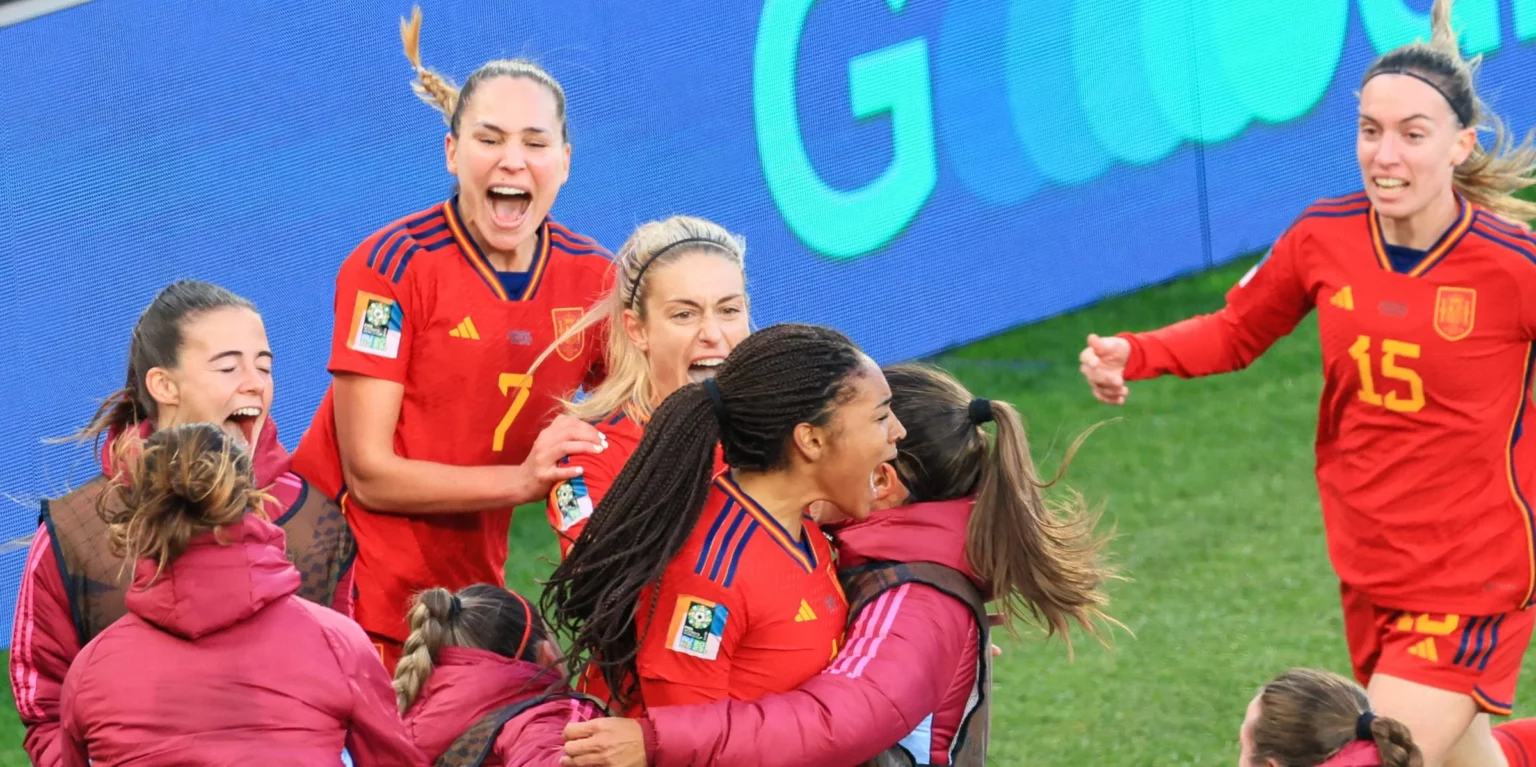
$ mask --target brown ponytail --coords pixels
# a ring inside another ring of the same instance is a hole
[[[1077,622],[1091,635],[1104,641],[1100,620],[1117,623],[1103,611],[1108,602],[1102,586],[1117,574],[1102,561],[1106,540],[1093,533],[1097,520],[1076,492],[1059,501],[1047,499],[1041,491],[1057,481],[1092,428],[1074,440],[1055,479],[1042,483],[1032,458],[1024,425],[1016,409],[1007,402],[978,400],[948,373],[922,364],[903,364],[884,368],[892,393],[892,408],[908,432],[898,446],[897,471],[915,503],[974,497],[966,550],[969,565],[1009,616],[1043,627],[1048,636],[1060,633],[1071,651],[1070,622]],[[979,422],[996,421],[996,438],[990,441]]]
[[[1312,669],[1297,668],[1286,672],[1264,686],[1259,693],[1259,709],[1250,731],[1253,748],[1250,764],[1256,767],[1273,762],[1282,767],[1317,767],[1357,740],[1357,726],[1362,715],[1370,710],[1368,696],[1358,684],[1335,673]],[[1405,725],[1391,718],[1377,717],[1369,723],[1369,733],[1379,753],[1382,767],[1423,767],[1424,759]]]
[[[107,524],[111,551],[124,560],[124,567],[143,558],[157,562],[156,580],[170,562],[182,555],[192,537],[238,522],[247,512],[261,513],[262,504],[271,499],[255,486],[250,457],[231,442],[217,426],[199,422],[158,431],[145,441],[140,451],[135,444],[123,442],[115,463],[123,469],[98,501],[99,512]]]
[[[417,699],[429,679],[442,647],[462,647],[485,650],[510,658],[532,662],[537,661],[537,648],[550,637],[546,625],[525,597],[501,587],[475,583],[455,594],[441,587],[430,588],[418,594],[408,615],[410,633],[402,648],[402,656],[396,667],[393,684],[400,713],[404,714]]]

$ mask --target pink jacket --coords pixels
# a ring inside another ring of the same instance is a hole
[[[397,715],[390,680],[366,634],[348,618],[294,596],[301,576],[285,555],[282,530],[250,514],[223,531],[224,545],[211,534],[201,535],[150,585],[156,566],[147,559],[136,563],[133,586],[126,596],[129,613],[98,635],[76,657],[62,687],[59,744],[64,766],[83,767],[89,763],[143,765],[228,764],[338,765],[344,746],[358,765],[426,765]]]
[[[526,661],[514,660],[489,651],[448,646],[439,650],[438,661],[419,697],[406,713],[405,722],[410,738],[433,761],[447,751],[451,744],[480,718],[498,708],[543,694],[560,678],[554,672]],[[534,706],[505,723],[483,767],[554,767],[559,765],[564,745],[563,730],[569,723],[589,720],[602,715],[591,703],[563,697]]]
[[[62,763],[56,740],[59,717],[59,692],[67,672],[82,644],[74,624],[67,592],[46,525],[39,526],[24,565],[14,617],[10,664],[11,685],[18,712],[27,730],[23,746],[37,767],[55,767]],[[274,519],[298,500],[304,481],[289,471],[291,460],[285,448],[278,442],[276,424],[269,422],[259,438],[253,457],[254,474],[259,486],[267,486],[278,503],[268,514]],[[352,583],[350,570],[338,585],[334,609],[350,616],[352,603]],[[103,474],[111,474],[110,438],[104,440],[100,461]]]
[[[962,720],[975,680],[980,630],[965,604],[925,585],[907,584],[887,592],[869,604],[855,620],[842,649],[829,667],[794,690],[753,701],[721,701],[707,705],[649,708],[641,727],[646,731],[648,760],[655,767],[726,763],[735,767],[840,767],[860,764],[899,741],[924,764],[948,765],[948,748]],[[971,500],[965,500],[922,504],[876,512],[868,520],[832,529],[842,569],[873,561],[934,562],[971,574],[964,555]]]

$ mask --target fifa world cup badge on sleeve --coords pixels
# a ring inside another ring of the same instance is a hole
[[[398,356],[403,318],[398,302],[393,299],[359,290],[357,296],[348,339],[348,347],[359,352],[394,359]]]
[[[728,609],[723,605],[689,595],[680,595],[668,634],[668,649],[673,651],[707,660],[717,659],[728,615]]]
[[[556,486],[555,493],[556,506],[560,516],[562,531],[567,531],[575,524],[590,517],[593,512],[592,502],[581,478],[577,477]]]

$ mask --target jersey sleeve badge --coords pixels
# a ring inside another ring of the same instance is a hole
[[[728,616],[728,609],[724,606],[711,601],[688,595],[679,595],[669,631],[667,647],[673,651],[711,661],[717,659]]]
[[[403,320],[403,315],[398,302],[394,299],[358,290],[347,347],[359,352],[394,359],[398,356]]]
[[[556,508],[559,514],[561,532],[568,531],[574,525],[591,517],[594,509],[585,484],[579,476],[558,485],[555,490]]]

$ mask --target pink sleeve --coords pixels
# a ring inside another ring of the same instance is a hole
[[[82,674],[78,672],[68,676],[60,688],[59,718],[52,730],[54,738],[51,744],[55,764],[65,767],[87,767],[90,763],[85,737],[74,711],[74,702]],[[88,667],[88,653],[82,652],[76,657],[80,670]]]
[[[35,766],[52,767],[61,763],[58,735],[61,690],[66,673],[81,649],[63,581],[46,526],[40,526],[29,549],[15,608],[10,664],[11,687],[19,716],[26,728],[24,747]]]
[[[903,739],[936,709],[953,680],[954,659],[962,656],[966,642],[975,642],[972,614],[964,604],[927,586],[908,584],[886,592],[863,610],[840,653],[826,670],[789,693],[770,695],[755,701],[719,701],[714,704],[650,708],[647,714],[656,738],[652,767],[681,767],[698,764],[728,764],[739,767],[795,767],[813,765],[862,763]]]
[[[327,638],[337,656],[344,683],[350,687],[352,702],[345,747],[357,765],[425,765],[429,762],[411,740],[400,717],[390,679],[379,659],[377,652],[360,627],[347,620],[343,625],[326,625]]]
[[[597,718],[602,715],[593,704],[584,700],[566,698],[553,700],[540,705],[508,722],[499,735],[494,746],[495,752],[507,767],[558,767],[564,752],[563,730],[569,724]]]

